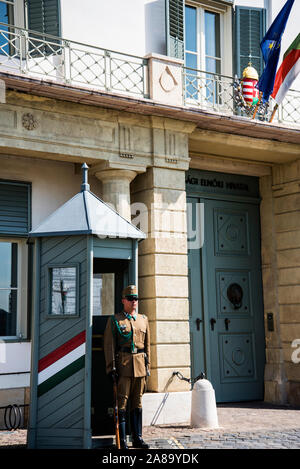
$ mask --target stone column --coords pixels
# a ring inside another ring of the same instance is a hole
[[[101,169],[101,167],[93,167],[93,173],[102,183],[102,197],[103,201],[113,206],[113,207],[121,216],[130,221],[131,219],[130,194],[130,182],[133,180],[137,173],[133,170],[113,169],[111,168]],[[107,273],[102,276],[102,293],[101,297],[102,309],[102,314],[109,315],[114,314],[114,274]]]
[[[123,217],[130,221],[131,220],[130,197],[130,183],[135,177],[137,173],[133,170],[113,169],[105,169],[100,171],[95,171],[95,175],[102,183],[102,199],[107,203],[112,204],[115,210]]]

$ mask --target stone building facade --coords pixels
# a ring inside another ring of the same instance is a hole
[[[86,162],[89,167],[89,180],[92,192],[114,207],[124,218],[131,219],[148,237],[139,243],[139,309],[147,313],[151,327],[152,371],[148,383],[149,399],[168,390],[178,397],[174,405],[183,407],[190,398],[190,383],[173,375],[174,371],[188,379],[193,379],[203,370],[214,384],[214,350],[219,354],[220,370],[228,360],[223,361],[226,330],[222,313],[217,316],[218,340],[213,335],[214,330],[211,321],[217,315],[200,299],[201,318],[192,312],[195,305],[191,296],[195,258],[199,256],[199,289],[205,293],[205,282],[210,270],[210,257],[204,265],[201,243],[191,254],[188,199],[193,196],[203,204],[206,213],[206,200],[219,200],[252,205],[254,198],[260,214],[255,218],[261,232],[256,244],[261,261],[256,267],[262,278],[258,282],[262,295],[261,311],[252,310],[250,319],[257,315],[263,325],[256,344],[253,330],[249,331],[252,347],[242,350],[239,342],[232,351],[233,362],[220,378],[220,386],[237,378],[238,388],[245,380],[245,375],[238,376],[237,369],[247,362],[245,373],[251,373],[251,383],[258,381],[257,373],[250,368],[260,353],[263,374],[259,384],[261,391],[256,397],[272,403],[300,405],[300,370],[298,350],[300,346],[299,292],[300,272],[300,227],[299,223],[300,153],[299,125],[254,121],[246,117],[188,106],[182,93],[183,86],[182,61],[157,54],[145,55],[149,68],[149,96],[136,97],[125,93],[103,91],[71,83],[64,83],[29,75],[25,76],[8,70],[0,70],[0,78],[6,87],[0,108],[0,127],[1,181],[5,183],[28,182],[31,192],[31,228],[36,228],[48,215],[78,192],[81,179],[81,163]],[[16,335],[1,342],[0,379],[0,405],[27,402],[30,377],[30,334],[32,310],[30,276],[30,254],[26,237],[3,233],[0,242],[18,243],[19,252],[19,296]],[[195,190],[188,183],[188,177],[211,179],[210,191]],[[259,192],[243,194],[240,184],[247,180],[257,185]],[[229,192],[219,192],[213,181],[232,180]],[[217,393],[217,400],[245,400],[247,395],[227,397]],[[233,263],[228,268],[230,272],[249,269]],[[232,336],[242,336],[249,333],[241,329],[233,330]],[[200,213],[198,230],[207,230]],[[218,289],[211,286],[207,292],[217,298]],[[229,330],[236,320],[231,310]]]

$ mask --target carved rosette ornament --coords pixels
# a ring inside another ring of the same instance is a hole
[[[38,122],[34,115],[30,113],[25,113],[27,114],[23,114],[22,119],[22,126],[29,131],[36,129]]]

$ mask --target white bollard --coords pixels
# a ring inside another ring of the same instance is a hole
[[[216,404],[215,393],[211,383],[205,379],[200,379],[194,384],[192,392],[191,413],[191,426],[201,428],[219,428]]]

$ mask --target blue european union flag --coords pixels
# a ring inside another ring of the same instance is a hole
[[[273,22],[262,40],[260,45],[265,63],[266,65],[257,85],[258,90],[263,93],[263,100],[264,102],[268,101],[270,96],[273,91],[279,57],[280,56],[281,40],[292,7],[294,3],[294,0],[288,0],[285,4]]]

